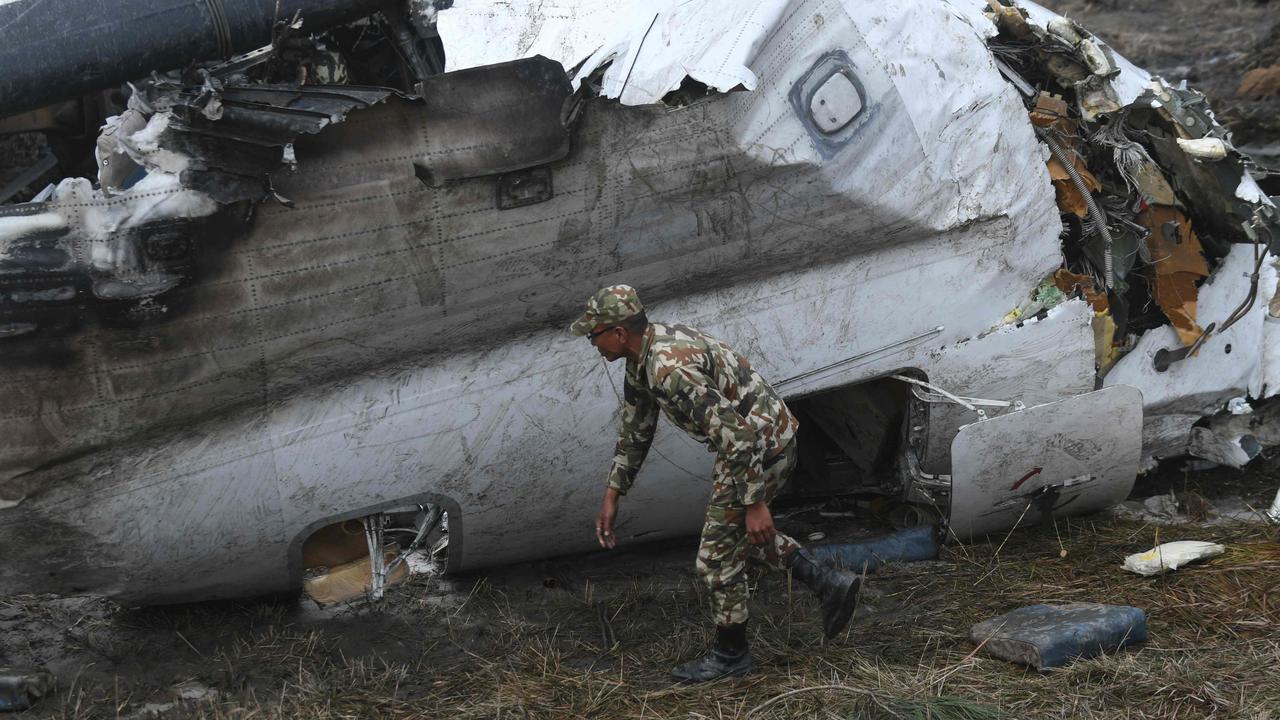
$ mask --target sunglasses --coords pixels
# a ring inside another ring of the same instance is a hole
[[[589,332],[586,336],[590,343],[594,344],[596,338],[605,333],[618,328],[620,326],[614,325],[595,331]]]

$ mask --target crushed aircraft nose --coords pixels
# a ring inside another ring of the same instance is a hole
[[[53,689],[55,685],[54,675],[43,668],[0,668],[0,711],[21,711],[29,708]]]

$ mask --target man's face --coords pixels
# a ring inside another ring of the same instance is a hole
[[[588,338],[592,344],[607,361],[611,362],[624,357],[628,332],[621,326],[600,324],[594,327]]]

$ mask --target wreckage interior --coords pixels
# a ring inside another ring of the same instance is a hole
[[[1254,304],[1262,264],[1273,241],[1278,217],[1248,172],[1257,168],[1230,148],[1227,130],[1218,125],[1203,95],[1185,87],[1173,87],[1156,78],[1135,103],[1121,103],[1108,79],[1120,74],[1121,66],[1110,49],[1066,18],[1055,18],[1039,29],[1021,9],[992,3],[992,14],[1000,33],[988,43],[1004,74],[1023,96],[1037,134],[1050,149],[1048,164],[1062,217],[1064,265],[1015,314],[1038,311],[1066,293],[1083,295],[1095,310],[1096,366],[1100,381],[1144,332],[1170,323],[1182,344],[1157,357],[1158,371],[1194,353],[1208,336],[1225,331]],[[1237,311],[1224,318],[1197,317],[1198,290],[1229,252],[1233,243],[1253,244],[1255,257],[1250,289]]]
[[[385,589],[405,579],[412,570],[416,572],[431,571],[437,565],[447,562],[448,536],[448,514],[442,506],[425,504],[412,509],[387,511],[324,525],[308,536],[302,544],[303,592],[320,606],[336,605],[368,594],[374,599],[380,598]]]

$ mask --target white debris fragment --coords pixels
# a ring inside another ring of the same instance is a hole
[[[1146,576],[1154,575],[1170,570],[1174,570],[1185,565],[1201,560],[1218,556],[1225,552],[1225,546],[1216,543],[1197,541],[1177,541],[1161,544],[1148,551],[1131,555],[1125,558],[1123,567],[1132,572]]]
[[[1149,497],[1143,501],[1143,506],[1146,511],[1156,516],[1171,517],[1178,515],[1178,505],[1176,497],[1171,491],[1169,494],[1158,495]]]
[[[1253,410],[1246,397],[1235,397],[1228,401],[1227,406],[1227,410],[1234,415],[1238,415],[1251,414]]]
[[[1275,523],[1280,523],[1280,490],[1278,490],[1275,498],[1270,508],[1266,511],[1266,515]]]
[[[1261,444],[1252,435],[1242,434],[1226,437],[1207,427],[1193,427],[1190,433],[1187,451],[1190,455],[1234,468],[1239,468],[1249,463],[1261,450]]]
[[[108,204],[96,204],[84,212],[85,235],[91,240],[109,243],[120,238],[115,237],[119,230],[161,220],[198,218],[213,214],[218,208],[217,202],[204,193],[182,186],[178,176],[166,173],[151,173]],[[62,182],[55,194],[59,201],[75,195],[77,202],[100,200],[84,178],[71,178]],[[96,246],[92,251],[96,260],[99,250]]]
[[[1083,38],[1077,31],[1071,21],[1064,17],[1053,17],[1046,25],[1047,32],[1061,39],[1073,47],[1080,43]]]
[[[1201,160],[1215,161],[1223,159],[1227,156],[1227,146],[1220,138],[1206,138],[1192,139],[1178,138],[1177,143],[1182,150],[1189,155]]]
[[[1250,203],[1259,203],[1270,206],[1272,203],[1270,199],[1262,190],[1250,174],[1245,171],[1234,193],[1236,197]]]
[[[421,28],[431,27],[435,25],[439,11],[435,4],[435,0],[410,0],[410,14],[413,21]]]
[[[51,232],[65,229],[68,225],[64,216],[54,212],[46,212],[37,214],[25,216],[0,217],[0,242],[10,239],[15,239],[42,232]]]
[[[127,143],[134,149],[142,153],[156,152],[160,147],[160,137],[169,126],[170,118],[169,113],[157,113],[149,118],[145,127],[127,136]]]

